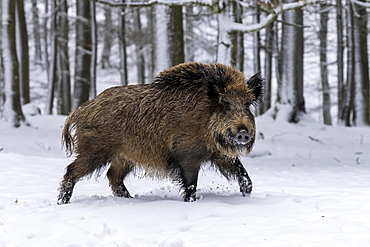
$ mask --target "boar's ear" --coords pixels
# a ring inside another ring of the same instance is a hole
[[[263,95],[265,81],[261,73],[257,73],[248,79],[247,83],[249,87],[252,91],[252,95],[253,94],[255,98],[255,102],[253,103],[258,103],[258,102]]]

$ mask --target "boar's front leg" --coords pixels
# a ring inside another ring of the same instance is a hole
[[[170,172],[176,181],[177,181],[181,184],[182,196],[184,202],[191,202],[196,201],[196,194],[198,175],[200,168],[201,162],[197,161],[193,159],[182,158],[178,158],[172,162],[171,161],[170,168]]]
[[[234,165],[237,169],[237,174],[236,174],[240,188],[240,191],[244,197],[245,196],[251,194],[252,190],[252,182],[249,176],[247,171],[244,167],[239,159],[240,158],[236,158]]]
[[[240,161],[238,157],[234,159],[229,157],[223,156],[225,157],[218,157],[212,160],[212,163],[218,168],[222,175],[224,175],[228,180],[235,179],[238,181],[242,195],[245,196],[251,193],[252,191],[252,182],[249,176],[247,171],[244,167]]]

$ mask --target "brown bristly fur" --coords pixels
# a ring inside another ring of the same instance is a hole
[[[256,132],[254,118],[248,107],[257,101],[261,94],[263,80],[258,73],[247,81],[241,72],[231,67],[219,64],[186,63],[176,66],[159,74],[152,84],[114,87],[106,90],[92,100],[87,102],[72,113],[66,120],[62,135],[67,154],[76,153],[76,160],[69,165],[61,185],[58,203],[67,203],[71,197],[74,184],[80,179],[109,164],[111,165],[107,173],[114,195],[129,197],[129,193],[124,185],[123,180],[127,174],[138,168],[144,169],[149,176],[159,177],[168,176],[180,182],[185,190],[184,201],[195,200],[196,181],[200,165],[207,161],[211,162],[228,178],[242,179],[245,186],[244,172],[237,157],[249,153],[253,145]],[[242,129],[247,130],[252,140],[246,145],[235,144],[234,137]]]

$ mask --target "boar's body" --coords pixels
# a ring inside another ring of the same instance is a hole
[[[154,177],[168,176],[179,182],[184,190],[184,201],[194,201],[199,169],[204,162],[210,161],[229,179],[238,179],[243,195],[250,193],[252,186],[248,175],[238,158],[241,154],[250,152],[254,142],[255,126],[253,115],[249,112],[249,105],[257,101],[262,91],[262,79],[258,74],[246,82],[243,73],[233,68],[219,64],[188,63],[179,65],[163,72],[150,84],[113,87],[103,92],[94,99],[87,102],[76,110],[67,119],[62,133],[67,152],[76,153],[76,160],[69,165],[61,185],[58,204],[66,203],[70,200],[75,182],[110,164],[107,174],[114,196],[131,197],[123,182],[127,174],[138,168],[143,168],[148,175]]]

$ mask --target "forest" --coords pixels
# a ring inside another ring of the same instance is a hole
[[[313,115],[326,125],[370,126],[368,39],[368,14],[369,2],[358,0],[286,0],[280,1],[192,0],[151,0],[147,1],[83,0],[1,0],[0,105],[0,122],[16,127],[28,123],[21,107],[35,101],[43,114],[67,115],[79,106],[101,92],[99,84],[105,75],[115,75],[109,85],[124,85],[150,82],[161,71],[184,62],[222,63],[236,67],[248,76],[260,71],[266,79],[265,96],[254,112],[260,115],[271,109],[271,115],[284,114],[287,122],[298,123],[305,112]],[[279,111],[283,106],[288,106],[288,111]]]

